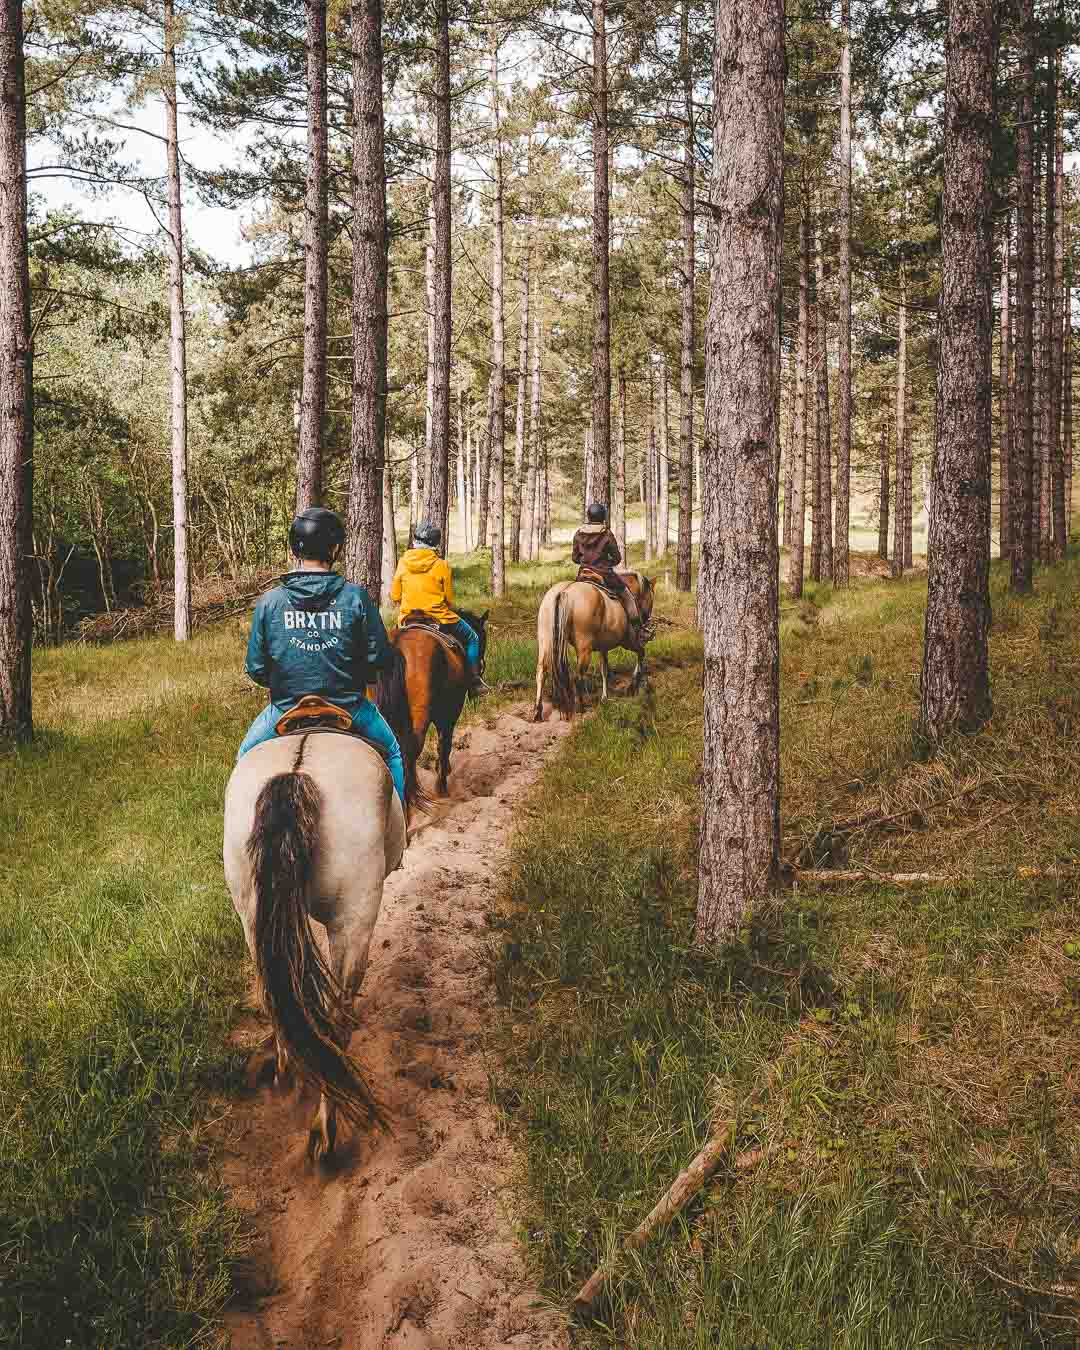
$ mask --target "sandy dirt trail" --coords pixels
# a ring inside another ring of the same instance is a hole
[[[402,869],[389,877],[358,1009],[360,1024],[351,1044],[392,1121],[393,1132],[355,1133],[343,1123],[333,1169],[314,1168],[306,1159],[307,1130],[316,1099],[310,1089],[259,1087],[233,1105],[224,1124],[224,1175],[236,1204],[249,1216],[257,1236],[227,1323],[235,1350],[330,1347],[340,1350],[561,1350],[567,1343],[560,1316],[541,1305],[522,1269],[507,1204],[512,1152],[490,1099],[482,1039],[495,1014],[494,993],[485,967],[486,915],[493,905],[515,806],[568,726],[557,720],[533,725],[524,706],[499,714],[492,729],[473,724],[455,738],[450,800],[438,804],[413,837]],[[239,1034],[256,1042],[267,1027],[253,1016]]]

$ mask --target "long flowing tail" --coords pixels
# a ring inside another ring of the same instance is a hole
[[[396,646],[390,645],[390,658],[385,668],[379,672],[376,685],[375,704],[395,734],[401,749],[405,771],[406,800],[409,806],[423,808],[428,800],[419,782],[417,774],[417,764],[421,747],[417,746],[409,705],[404,656]]]
[[[563,605],[564,593],[560,591],[555,598],[550,639],[552,682],[552,701],[561,713],[569,718],[573,717],[575,710],[575,691],[567,654],[569,646],[565,609]]]
[[[301,771],[277,774],[266,782],[257,799],[254,824],[247,848],[255,885],[255,961],[258,978],[276,1034],[303,1071],[357,1124],[381,1122],[382,1113],[355,1060],[335,1040],[335,1025],[348,1027],[351,1011],[343,1007],[342,993],[315,940],[309,917],[309,900],[315,865],[314,853],[321,805],[318,788],[311,776]]]

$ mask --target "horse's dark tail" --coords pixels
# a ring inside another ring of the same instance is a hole
[[[310,927],[309,908],[321,803],[318,788],[310,775],[300,771],[277,774],[266,782],[257,799],[253,829],[247,847],[255,888],[254,958],[260,987],[278,1039],[303,1071],[357,1124],[381,1122],[382,1112],[358,1065],[334,1036],[336,1028],[349,1028],[351,1017],[332,971],[328,968]]]
[[[405,772],[406,801],[409,806],[424,809],[428,800],[418,780],[417,767],[420,751],[413,728],[408,698],[405,661],[400,650],[391,643],[387,665],[378,674],[374,703],[396,736],[401,749]]]
[[[575,691],[568,658],[569,643],[565,613],[563,605],[564,593],[560,591],[555,598],[550,639],[552,691],[552,701],[556,708],[568,718],[572,718],[575,711]]]

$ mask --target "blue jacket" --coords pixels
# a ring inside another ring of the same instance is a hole
[[[388,662],[390,649],[383,622],[367,591],[332,572],[296,571],[284,575],[279,586],[263,595],[256,603],[246,657],[246,672],[256,683],[269,687],[272,703],[286,712],[306,694],[318,694],[349,709],[366,697],[366,686]]]

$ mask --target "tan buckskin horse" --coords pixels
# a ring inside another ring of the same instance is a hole
[[[435,793],[442,798],[447,795],[454,730],[464,705],[472,676],[463,653],[457,646],[450,647],[429,625],[413,622],[412,614],[406,615],[404,623],[391,632],[390,641],[403,655],[405,666],[405,680],[414,741],[418,751],[422,751],[430,726],[435,725],[438,739],[438,769]],[[487,642],[486,629],[487,612],[481,615],[459,608],[458,613],[476,631],[480,644],[480,672],[483,672]]]
[[[580,694],[580,682],[588,672],[594,650],[600,654],[602,685],[601,702],[607,698],[609,674],[608,651],[618,647],[634,650],[629,644],[629,623],[623,605],[591,583],[576,580],[556,584],[549,589],[542,600],[537,619],[538,651],[534,721],[542,720],[542,697],[545,674],[550,674],[553,705],[567,718],[573,717]],[[654,583],[640,572],[620,572],[638,602],[643,633],[647,636],[653,607]],[[647,676],[643,652],[638,652],[631,688],[636,693]],[[570,647],[574,648],[578,661],[577,679],[571,675],[567,653]]]
[[[290,1057],[320,1089],[320,1099],[309,1133],[308,1154],[316,1162],[327,1158],[335,1147],[337,1110],[360,1127],[381,1121],[379,1105],[347,1047],[355,1022],[353,1007],[363,980],[386,876],[400,865],[406,843],[406,819],[386,765],[375,747],[354,736],[331,730],[312,730],[278,737],[254,747],[237,762],[226,789],[223,851],[226,879],[254,962],[260,989],[277,1040],[276,1080],[284,1078]],[[403,663],[395,652],[392,668],[380,676],[381,705],[402,747],[409,805],[423,802],[416,776],[417,753],[408,718]],[[326,927],[330,961],[325,960],[312,927],[312,919]]]

